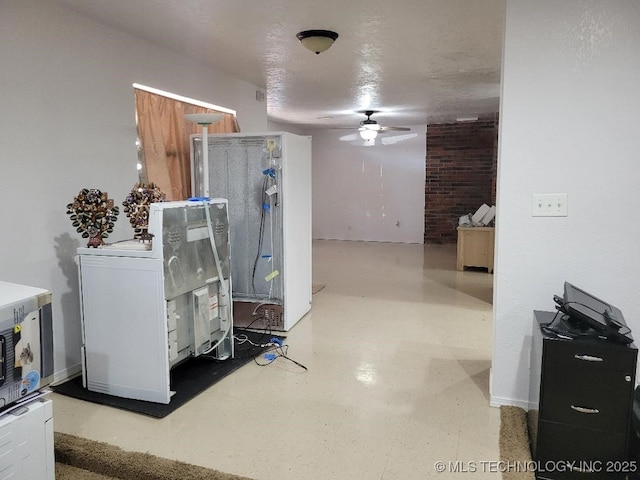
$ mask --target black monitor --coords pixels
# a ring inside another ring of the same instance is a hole
[[[601,336],[612,341],[628,344],[634,342],[630,330],[627,326],[622,313],[618,308],[565,281],[563,297],[554,296],[554,300],[557,304],[557,309],[569,316],[570,320],[578,324],[582,324],[594,330]]]

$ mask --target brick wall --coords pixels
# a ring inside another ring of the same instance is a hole
[[[496,189],[498,119],[497,113],[493,119],[441,124],[428,124],[427,130],[425,205],[425,224],[424,243],[456,244],[457,238],[456,228],[459,216],[469,213],[474,213],[484,202],[490,206],[495,204]]]

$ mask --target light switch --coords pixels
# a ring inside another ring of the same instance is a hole
[[[568,195],[565,193],[557,193],[553,194],[532,194],[532,216],[559,217],[568,216]]]

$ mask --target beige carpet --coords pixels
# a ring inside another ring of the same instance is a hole
[[[198,466],[154,456],[147,453],[129,452],[107,443],[97,442],[58,432],[54,432],[54,443],[56,466],[56,480],[186,480],[251,480],[245,477],[228,474]]]
[[[319,292],[323,289],[325,288],[325,284],[313,284],[312,287],[312,294],[315,294]]]
[[[55,463],[55,479],[58,480],[114,480],[115,477],[106,476],[61,463]]]
[[[527,414],[525,410],[519,407],[505,406],[500,406],[500,412],[501,422],[499,439],[500,459],[503,469],[502,480],[535,480],[535,473],[526,470],[531,469],[532,461],[528,437]]]

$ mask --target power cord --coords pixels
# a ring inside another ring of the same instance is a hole
[[[282,341],[275,337],[273,338],[267,343],[260,344],[255,342],[248,338],[249,337],[245,334],[234,335],[235,342],[240,345],[247,343],[255,347],[263,348],[267,347],[282,346]]]
[[[257,315],[255,313],[251,315],[254,316],[253,320],[247,325],[242,327],[244,330],[253,331],[257,333],[261,333],[264,335],[272,335],[271,324],[268,318],[264,315]],[[261,322],[256,327],[252,326],[257,322]]]
[[[569,339],[573,339],[581,337],[592,337],[597,334],[597,331],[587,326],[586,325],[586,330],[577,325],[570,328],[565,327],[561,322],[565,322],[570,323],[571,318],[568,314],[563,314],[559,311],[557,311],[552,320],[552,321],[545,325],[541,326],[542,330],[548,333],[550,333],[560,338]]]
[[[288,345],[284,344],[273,347],[262,356],[266,359],[266,363],[262,363],[257,360],[257,357],[253,358],[255,363],[260,366],[267,366],[273,363],[278,358],[283,358],[291,362],[300,367],[306,371],[309,369],[304,365],[291,358],[287,355],[288,351]]]
[[[256,349],[269,347],[275,336],[267,324],[263,330],[254,329],[250,328],[252,324],[261,319],[258,317],[253,320],[247,327],[234,327],[234,334],[233,336],[235,344],[235,358],[254,358],[262,352],[256,350]],[[243,331],[251,334],[253,338],[252,340],[246,333],[242,333]]]
[[[259,343],[250,339],[245,333],[236,333],[233,338],[238,346],[245,344],[258,348],[268,348],[262,355],[266,362],[260,362],[257,355],[251,354],[243,357],[236,354],[235,358],[245,358],[249,356],[253,357],[255,363],[260,366],[267,366],[274,362],[277,358],[283,358],[293,363],[306,371],[309,371],[306,366],[288,356],[288,351],[289,345],[283,343],[283,339],[273,336],[267,342]],[[271,327],[266,327],[262,335],[267,336],[267,330],[270,336]],[[236,327],[236,331],[246,330],[255,333],[259,333],[244,327],[243,329]]]
[[[219,308],[225,312],[224,318],[227,324],[226,329],[220,338],[201,354],[206,355],[213,351],[227,339],[232,328],[233,322],[229,315],[230,309],[229,303],[231,300],[228,286],[223,274],[223,270],[221,264],[215,240],[213,227],[209,209],[211,204],[209,199],[200,199],[204,210],[210,244],[214,258],[220,288],[219,295]],[[222,303],[224,297],[224,306]],[[223,319],[221,314],[221,320]]]

